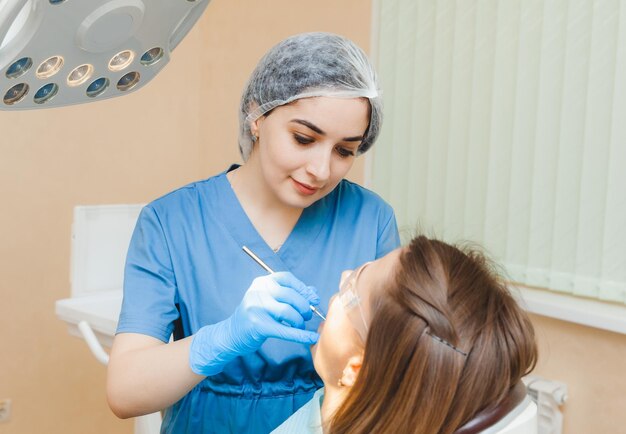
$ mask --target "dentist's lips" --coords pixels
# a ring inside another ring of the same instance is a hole
[[[304,195],[309,196],[315,194],[318,190],[319,192],[319,188],[312,187],[308,185],[299,182],[292,178],[291,179],[293,182],[295,189],[300,193]]]

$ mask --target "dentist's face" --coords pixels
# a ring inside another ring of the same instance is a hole
[[[293,103],[274,109],[269,115],[260,118],[252,124],[252,132],[257,134],[259,139],[254,146],[252,158],[258,158],[260,164],[263,180],[281,202],[294,207],[305,208],[331,192],[344,177],[353,165],[357,150],[365,134],[369,121],[369,102],[363,98],[348,99],[324,97],[313,97],[298,100]]]

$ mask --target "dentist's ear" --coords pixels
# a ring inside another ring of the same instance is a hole
[[[258,141],[259,136],[258,129],[258,120],[255,120],[255,121],[251,123],[250,128],[251,136],[253,143]]]
[[[258,140],[259,136],[259,132],[261,124],[265,118],[265,115],[263,115],[258,118],[250,123],[250,130],[252,137],[253,141],[255,142]]]
[[[360,371],[362,364],[363,359],[363,355],[356,356],[352,356],[348,361],[344,369],[341,377],[338,382],[339,387],[351,387],[353,386]]]

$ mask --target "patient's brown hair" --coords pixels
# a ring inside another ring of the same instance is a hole
[[[383,288],[377,289],[371,302],[372,318],[366,343],[363,364],[357,379],[342,406],[338,409],[330,423],[330,433],[337,433],[452,433],[480,411],[498,404],[512,387],[535,366],[537,354],[533,328],[528,317],[517,304],[491,265],[481,253],[418,236],[403,251],[393,279]]]

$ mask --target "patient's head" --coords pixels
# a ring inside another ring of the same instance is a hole
[[[485,408],[496,405],[519,380],[534,367],[537,355],[532,325],[484,256],[475,251],[459,248],[421,236],[412,240],[409,246],[395,250],[383,258],[343,274],[339,293],[332,299],[319,342],[312,350],[315,367],[325,384],[326,396],[341,398],[330,422],[331,433],[409,432],[422,433],[451,433]]]

